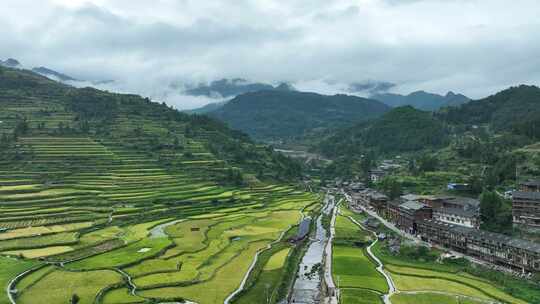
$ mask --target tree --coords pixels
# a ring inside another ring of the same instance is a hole
[[[470,185],[470,192],[477,195],[481,193],[483,190],[484,185],[482,180],[480,176],[476,175],[471,175],[468,180],[468,184]]]
[[[14,132],[15,137],[19,137],[18,136],[27,134],[29,130],[29,126],[28,122],[26,118],[24,118],[20,121],[19,121],[15,127]]]
[[[367,152],[362,159],[361,164],[361,168],[363,171],[363,172],[367,174],[371,169],[374,165],[374,158],[372,152]]]
[[[511,233],[512,229],[512,223],[511,204],[503,199],[499,194],[494,191],[485,190],[480,197],[480,209],[482,224],[482,229],[502,233]]]
[[[408,168],[409,172],[413,175],[417,175],[418,173],[418,168],[415,159],[410,159],[408,163]]]
[[[380,187],[387,196],[392,200],[398,198],[402,193],[402,188],[401,183],[399,183],[397,179],[393,177],[384,177],[380,183]]]
[[[432,155],[426,154],[419,158],[418,163],[418,167],[419,171],[423,172],[432,171],[436,171],[438,166],[438,159]]]
[[[77,294],[73,294],[70,301],[70,304],[78,304],[80,300],[80,298]]]

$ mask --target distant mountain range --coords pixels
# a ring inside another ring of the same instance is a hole
[[[2,66],[10,68],[22,68],[22,66],[18,60],[12,58],[8,58],[8,59],[4,61],[0,60],[0,66]]]
[[[52,80],[58,81],[64,83],[66,83],[80,87],[85,86],[89,83],[93,85],[99,85],[106,84],[114,82],[114,80],[104,80],[90,81],[78,79],[65,74],[43,66],[31,68],[30,70],[38,74],[46,77]],[[11,58],[4,61],[0,60],[0,66],[11,68],[22,69],[26,69],[18,60]]]
[[[454,107],[469,102],[469,98],[461,94],[456,94],[452,92],[448,92],[445,96],[421,91],[417,91],[407,95],[404,95],[389,93],[371,95],[370,98],[380,101],[392,107],[396,107],[410,105],[420,110],[433,111],[437,110],[441,108],[450,106]]]
[[[193,96],[204,96],[218,98],[225,98],[234,97],[246,93],[267,90],[273,90],[273,89],[290,91],[295,89],[290,84],[282,83],[275,87],[273,85],[264,83],[250,82],[241,78],[234,79],[224,79],[213,81],[208,84],[200,84],[195,87],[186,89],[184,93]]]
[[[275,140],[303,136],[307,133],[327,129],[335,129],[377,117],[392,109],[381,102],[355,96],[343,95],[335,95],[331,96],[287,90],[278,90],[274,89],[239,95],[216,110],[206,113],[211,116],[227,122],[232,128],[243,131],[259,140]]]

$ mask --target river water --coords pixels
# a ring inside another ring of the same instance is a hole
[[[150,238],[154,238],[167,237],[166,233],[165,232],[165,228],[172,225],[185,221],[185,219],[181,219],[179,220],[175,220],[158,225],[152,228],[149,233]]]
[[[317,225],[315,237],[311,242],[300,264],[298,275],[293,287],[290,303],[301,304],[315,304],[320,302],[321,278],[318,271],[311,272],[312,268],[317,265],[323,266],[323,259],[326,243],[328,239],[327,231],[324,228],[322,224],[322,215],[317,218],[316,225]],[[325,206],[323,209],[323,214],[329,214],[332,210],[335,204],[335,199],[331,196],[327,196],[325,199]]]

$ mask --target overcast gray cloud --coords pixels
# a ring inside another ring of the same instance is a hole
[[[278,82],[285,81],[294,83],[298,88],[326,93],[345,92],[351,83],[370,79],[396,83],[395,91],[405,93],[420,89],[441,93],[452,90],[474,97],[481,97],[511,85],[523,83],[540,84],[540,3],[536,0],[478,0],[291,0],[287,1],[269,0],[202,1],[198,0],[91,0],[4,0],[0,16],[0,58],[15,57],[28,67],[43,65],[80,79],[96,80],[116,79],[109,89],[142,94],[158,100],[164,100],[180,108],[188,108],[207,103],[209,99],[183,96],[178,88],[172,89],[170,84],[190,84],[222,78],[242,77],[254,81]]]

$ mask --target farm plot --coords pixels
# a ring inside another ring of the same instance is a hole
[[[20,273],[21,273],[38,265],[38,262],[30,260],[24,261],[13,258],[4,257],[0,256],[0,286],[4,287],[7,286],[10,281]],[[0,297],[0,304],[10,304],[9,300],[6,293],[4,292],[3,288]]]
[[[375,266],[371,261],[364,253],[362,248],[357,248],[346,246],[338,246],[333,247],[333,275],[336,282],[339,282],[339,286],[343,288],[359,288],[372,290],[382,293],[386,293],[388,290],[388,286],[385,279],[380,273],[376,271]]]
[[[381,295],[376,292],[370,290],[353,288],[340,288],[341,302],[345,304],[382,304],[383,302],[381,298]],[[398,304],[398,302],[394,302],[394,298],[392,298],[393,304]],[[437,304],[445,304],[442,302],[437,302]],[[418,303],[410,303],[413,304],[420,304]]]
[[[381,295],[388,292],[388,285],[385,278],[376,269],[376,264],[365,254],[365,247],[372,241],[372,237],[370,233],[351,221],[346,215],[350,214],[347,209],[341,207],[335,223],[335,236],[333,244],[332,261],[332,273],[335,283],[339,286],[341,294],[341,302],[344,304],[377,304],[381,303]]]
[[[243,206],[239,204],[225,208],[203,203],[198,207],[184,206],[183,211],[194,210],[193,215],[176,222],[172,212],[165,213],[170,217],[118,226],[114,225],[99,227],[80,226],[82,233],[64,232],[41,235],[41,244],[32,237],[5,240],[0,243],[11,248],[13,242],[31,240],[44,248],[18,249],[29,256],[46,256],[49,261],[76,261],[64,264],[64,269],[44,269],[26,277],[18,284],[21,288],[20,303],[61,303],[75,292],[81,299],[81,303],[91,302],[101,290],[107,290],[102,296],[103,303],[139,303],[144,298],[156,298],[164,300],[182,297],[202,303],[220,303],[239,286],[254,258],[256,252],[262,250],[290,227],[298,223],[301,216],[300,210],[318,200],[313,195],[295,194],[288,188],[282,188],[277,191],[253,189],[249,191],[243,190],[241,195],[249,194],[252,202]],[[283,272],[283,265],[288,253],[288,248],[284,248],[268,259],[263,269],[262,280],[270,280],[276,287]],[[50,288],[56,288],[60,277],[73,278],[73,283],[62,293],[36,300],[37,295]],[[134,277],[133,281],[137,287],[137,296],[130,295],[115,268],[122,269]],[[76,234],[76,243],[66,246],[57,245],[59,235]],[[154,233],[152,228],[164,224],[163,233]],[[105,280],[96,280],[100,275],[104,275]],[[135,208],[125,206],[129,211]],[[84,274],[90,274],[86,280]],[[87,287],[81,289],[82,284]]]
[[[279,293],[278,295],[280,285],[283,284],[283,280],[286,273],[286,261],[291,250],[288,244],[280,243],[273,246],[272,249],[265,251],[259,255],[259,259],[254,271],[257,273],[250,277],[247,282],[248,287],[244,289],[240,295],[235,298],[232,303],[239,304],[247,304],[259,302],[262,299],[268,299],[270,303],[276,303],[278,299]],[[261,268],[259,272],[257,272],[257,268]]]
[[[490,302],[483,300],[477,300],[470,298],[461,296],[453,295],[447,295],[443,294],[431,293],[409,294],[401,293],[395,295],[391,297],[392,304],[430,304],[434,303],[441,304],[486,304]]]
[[[506,294],[490,284],[474,277],[450,273],[432,271],[430,270],[390,265],[387,265],[386,268],[391,274],[398,289],[404,291],[427,291],[450,292],[456,295],[470,296],[477,299],[496,300],[512,303],[527,303]]]
[[[442,263],[430,262],[430,259],[422,258],[411,259],[401,255],[392,255],[383,249],[382,245],[378,244],[374,247],[373,253],[382,260],[386,271],[391,277],[400,293],[392,297],[392,303],[396,297],[396,303],[407,303],[414,302],[416,297],[420,303],[429,303],[424,301],[429,301],[429,295],[435,295],[434,299],[441,299],[441,303],[483,303],[496,301],[506,303],[525,304],[527,302],[510,295],[501,290],[501,288],[486,280],[463,272],[457,265]],[[410,250],[406,248],[401,250]]]
[[[27,304],[37,304],[68,303],[74,294],[78,296],[81,304],[92,304],[98,292],[108,286],[122,282],[122,276],[114,271],[109,270],[78,272],[71,272],[59,270],[55,270],[39,280],[32,287],[22,291],[18,297],[18,303]]]

